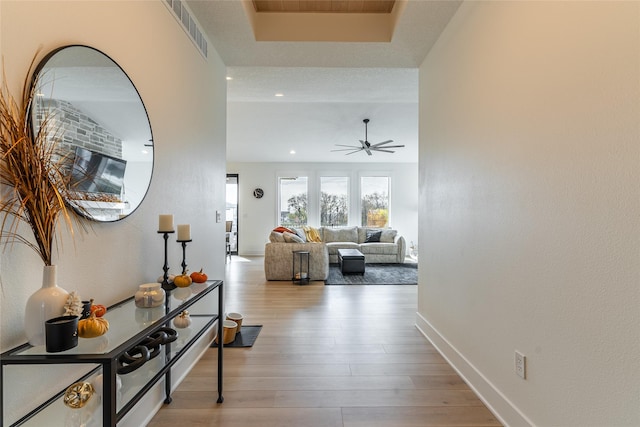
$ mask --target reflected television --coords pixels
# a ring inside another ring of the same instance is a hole
[[[121,196],[122,194],[124,177],[126,166],[125,160],[110,156],[80,147],[75,147],[75,156],[69,183],[69,189],[73,191]]]

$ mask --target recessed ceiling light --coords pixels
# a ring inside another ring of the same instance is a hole
[[[282,97],[285,95],[281,93],[276,93],[275,96],[278,97]]]
[[[293,154],[291,155],[296,154],[296,151],[294,150],[290,150],[290,154]]]
[[[227,75],[226,80],[232,80],[234,79],[230,76],[228,76]]]
[[[144,149],[141,151],[143,154],[147,154],[150,152],[148,150]]]

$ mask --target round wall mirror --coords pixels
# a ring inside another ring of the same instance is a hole
[[[64,159],[64,171],[68,187],[65,193],[69,194],[68,204],[88,219],[105,222],[116,221],[129,215],[142,203],[150,184],[153,168],[153,139],[148,116],[140,95],[127,75],[113,60],[103,53],[91,47],[74,45],[60,48],[47,55],[37,68],[34,78],[34,95],[31,107],[32,124],[35,132],[44,124],[56,138],[56,149]]]

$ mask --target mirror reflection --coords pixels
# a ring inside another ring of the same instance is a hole
[[[104,53],[86,46],[68,46],[59,49],[48,55],[38,67],[34,100],[31,108],[34,131],[39,129],[44,119],[48,129],[53,128],[59,137],[57,147],[65,157],[68,167],[66,171],[71,199],[68,203],[84,216],[97,221],[116,221],[129,215],[140,205],[146,194],[151,180],[153,165],[153,139],[146,110],[136,89],[124,71]]]

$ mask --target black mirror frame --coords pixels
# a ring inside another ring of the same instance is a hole
[[[104,223],[117,222],[133,214],[143,203],[149,191],[154,174],[155,162],[155,145],[152,126],[146,106],[137,88],[129,76],[121,66],[107,54],[100,50],[90,46],[79,44],[71,44],[62,46],[54,49],[43,57],[35,68],[31,78],[31,90],[35,89],[39,77],[46,64],[58,53],[69,48],[84,48],[89,49],[103,56],[113,63],[122,73],[127,79],[138,97],[146,116],[149,129],[149,133],[151,138],[149,142],[152,144],[151,170],[145,192],[137,205],[130,212],[123,216],[119,216],[111,220],[100,220],[95,218],[81,209],[79,209],[71,203],[67,202],[78,214],[89,220]],[[35,133],[34,124],[32,105],[27,106],[27,116],[30,120],[31,132]]]

